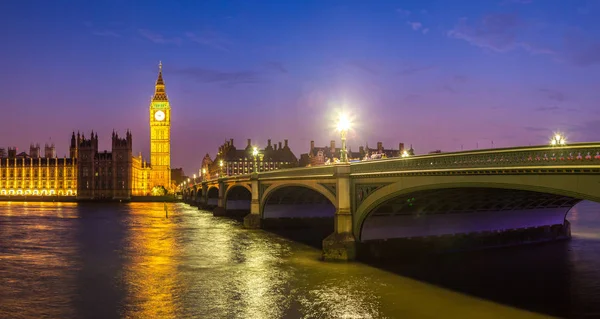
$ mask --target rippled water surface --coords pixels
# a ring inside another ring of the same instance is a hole
[[[339,264],[319,262],[320,250],[261,230],[244,230],[237,221],[214,217],[209,213],[181,204],[168,204],[169,217],[165,218],[164,203],[146,203],[91,205],[64,203],[0,203],[0,318],[442,318],[450,316],[464,318],[526,318],[547,315],[575,317],[600,316],[600,206],[584,202],[570,214],[575,239],[565,242],[440,257],[434,260],[408,261],[399,265],[368,265],[360,263]]]

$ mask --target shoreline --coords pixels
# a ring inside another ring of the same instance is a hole
[[[133,196],[128,199],[79,199],[75,196],[21,196],[15,195],[9,196],[5,195],[0,197],[0,202],[55,202],[78,203],[116,203],[143,202],[176,202],[179,200],[171,196]]]

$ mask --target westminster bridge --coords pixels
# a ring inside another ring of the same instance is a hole
[[[401,240],[404,245],[430,243],[435,241],[467,243],[468,247],[493,246],[569,238],[571,230],[566,215],[572,207],[582,200],[600,202],[600,143],[578,143],[569,145],[524,147],[444,153],[270,171],[244,175],[226,176],[189,185],[182,191],[185,202],[204,208],[212,208],[215,215],[223,216],[232,211],[247,211],[243,225],[248,228],[260,228],[263,223],[271,219],[286,219],[297,222],[300,218],[333,217],[333,233],[323,240],[323,257],[327,260],[350,260],[355,258],[357,245],[364,243],[384,244],[388,241]]]

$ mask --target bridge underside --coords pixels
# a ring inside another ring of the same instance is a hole
[[[210,187],[207,193],[207,201],[206,205],[209,207],[214,207],[218,205],[219,190],[215,187]]]
[[[556,225],[562,225],[568,212],[580,199],[564,196],[529,191],[493,188],[451,188],[445,189],[425,190],[399,196],[381,204],[369,216],[362,225],[360,241],[394,238],[406,238],[492,232]]]
[[[263,218],[320,218],[327,217],[332,218],[335,213],[335,206],[322,194],[310,188],[299,186],[288,186],[276,190],[266,199],[263,209]]]
[[[226,198],[226,202],[225,206],[228,211],[236,210],[245,211],[249,212],[251,203],[251,192],[244,187],[240,186],[233,186],[228,192]]]

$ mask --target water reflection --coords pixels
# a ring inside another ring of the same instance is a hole
[[[128,234],[123,253],[127,258],[124,265],[123,276],[127,293],[124,312],[124,318],[176,318],[177,305],[176,301],[180,292],[176,284],[177,280],[177,270],[178,262],[176,258],[181,249],[176,241],[175,224],[178,215],[172,211],[170,218],[166,218],[163,203],[147,203],[137,205],[131,216]]]
[[[77,260],[70,257],[77,253],[73,233],[70,232],[68,219],[77,217],[73,204],[51,203],[12,203],[0,202],[0,278],[2,279],[0,289],[0,318],[7,318],[51,317],[72,316],[75,310],[69,307],[71,299],[69,294],[56,293],[62,291],[72,291],[76,285]],[[56,214],[59,210],[63,214]]]
[[[399,269],[389,265],[374,267],[358,263],[344,264],[320,262],[320,250],[259,230],[245,230],[238,222],[223,218],[180,204],[168,204],[169,218],[165,218],[164,203],[97,205],[41,203],[0,203],[0,277],[3,281],[0,287],[0,318],[378,318],[460,317],[465,318],[529,318],[542,316],[518,308],[554,315],[574,317],[597,312],[600,282],[600,241],[582,238],[576,230],[582,225],[584,235],[600,231],[600,214],[582,206],[571,219],[574,225],[574,238],[571,242],[448,257],[425,262],[407,260]]]

